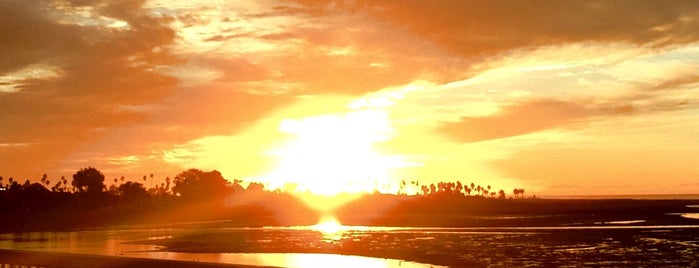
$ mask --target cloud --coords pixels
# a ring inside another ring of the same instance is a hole
[[[278,87],[268,89],[273,94],[283,93],[291,95],[338,94],[357,96],[391,86],[406,84],[418,79],[426,79],[434,81],[450,81],[470,75],[470,63],[445,52],[429,42],[425,42],[404,31],[396,31],[394,27],[370,17],[345,12],[327,13],[314,11],[313,7],[300,7],[286,3],[279,7],[227,9],[219,12],[195,5],[179,10],[173,26],[181,38],[174,49],[182,58],[214,58],[219,64],[207,59],[207,65],[218,70],[228,69],[230,76],[220,78],[227,81],[238,80],[243,76],[251,83],[235,85],[240,88],[253,87],[255,93],[266,94],[258,85],[260,81]],[[195,11],[210,15],[205,19],[189,20]],[[233,69],[223,66],[223,61],[236,65]]]
[[[699,40],[699,3],[692,1],[538,1],[461,1],[457,0],[437,1],[422,1],[418,0],[406,1],[307,1],[301,0],[300,3],[314,7],[325,7],[326,12],[337,12],[341,10],[366,14],[416,34],[462,56],[469,57],[491,56],[514,49],[582,42],[624,42],[642,45],[659,46],[690,43]]]
[[[474,142],[493,139],[503,138],[525,134],[547,129],[559,127],[573,121],[590,115],[590,111],[585,107],[579,104],[554,100],[538,100],[521,103],[503,108],[502,111],[492,116],[484,117],[461,117],[459,122],[444,123],[437,129],[442,132],[461,142]]]
[[[699,102],[683,99],[666,99],[661,96],[641,93],[604,100],[567,100],[569,101],[549,99],[529,100],[503,107],[498,113],[492,115],[479,117],[471,116],[463,116],[456,122],[444,122],[438,125],[437,131],[446,135],[457,141],[466,143],[511,137],[558,128],[567,128],[577,124],[586,124],[596,121],[605,121],[608,117],[627,116],[638,116],[647,114],[688,110],[699,108]]]
[[[680,88],[684,86],[689,86],[694,84],[699,83],[699,75],[693,74],[684,75],[673,78],[666,81],[660,82],[651,88],[655,90],[660,90],[673,89]]]
[[[20,71],[40,66],[51,71],[51,75],[28,76],[23,79],[10,79],[7,86],[17,89],[11,92],[0,92],[0,125],[4,126],[0,137],[0,143],[27,143],[31,145],[4,152],[0,157],[0,169],[10,173],[14,172],[41,169],[63,154],[77,149],[116,127],[142,119],[145,115],[137,110],[123,110],[124,106],[149,104],[160,100],[171,93],[175,80],[155,71],[155,66],[177,62],[164,48],[173,41],[174,32],[163,25],[169,20],[164,17],[151,17],[140,7],[141,1],[82,1],[76,2],[14,1],[0,2],[0,35],[4,39],[0,44],[0,75],[15,75]]]

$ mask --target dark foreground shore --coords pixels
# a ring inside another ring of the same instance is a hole
[[[685,213],[699,213],[699,200],[657,200],[611,199],[590,200],[586,199],[490,199],[443,195],[425,197],[419,196],[396,197],[376,195],[367,197],[346,205],[336,214],[341,223],[353,225],[399,226],[479,227],[510,226],[554,226],[577,225],[593,225],[604,222],[642,220],[645,225],[689,224],[696,222],[677,215]]]

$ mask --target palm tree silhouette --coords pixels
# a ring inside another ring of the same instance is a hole
[[[505,198],[505,191],[501,189],[501,190],[498,191],[498,198],[503,199]]]

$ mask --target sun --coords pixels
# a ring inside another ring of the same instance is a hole
[[[279,148],[268,153],[277,158],[278,163],[275,169],[265,177],[272,188],[280,188],[289,183],[297,185],[297,190],[320,195],[332,196],[341,193],[351,193],[370,192],[377,189],[377,185],[391,181],[391,170],[400,165],[400,159],[394,156],[385,155],[375,149],[375,144],[390,139],[393,130],[386,113],[372,110],[363,110],[346,113],[323,115],[297,119],[284,119],[279,125],[279,130],[291,137]]]
[[[331,236],[335,235],[347,228],[339,222],[335,217],[331,216],[324,216],[319,222],[318,224],[311,226],[311,229],[320,232],[324,235]]]

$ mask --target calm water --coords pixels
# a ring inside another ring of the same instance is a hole
[[[241,228],[239,229],[199,229],[195,230],[179,229],[143,229],[121,230],[80,231],[70,232],[39,232],[4,234],[0,234],[0,248],[58,252],[79,253],[161,259],[238,264],[289,267],[327,267],[330,263],[334,267],[349,267],[380,268],[403,267],[414,268],[439,266],[394,259],[336,254],[302,253],[189,253],[168,251],[161,246],[151,244],[147,241],[156,241],[195,234],[205,234],[214,232],[244,233],[253,236],[273,230],[285,232],[292,236],[302,230],[317,233],[309,228]],[[266,243],[262,239],[256,243]]]
[[[504,228],[409,228],[345,227],[328,230],[324,233],[305,227],[279,228],[210,228],[188,229],[144,229],[6,234],[0,234],[0,247],[5,248],[170,259],[292,267],[355,267],[429,267],[436,264],[464,267],[579,266],[634,267],[699,267],[699,225],[677,226],[615,226]],[[278,252],[303,252],[293,254]]]

